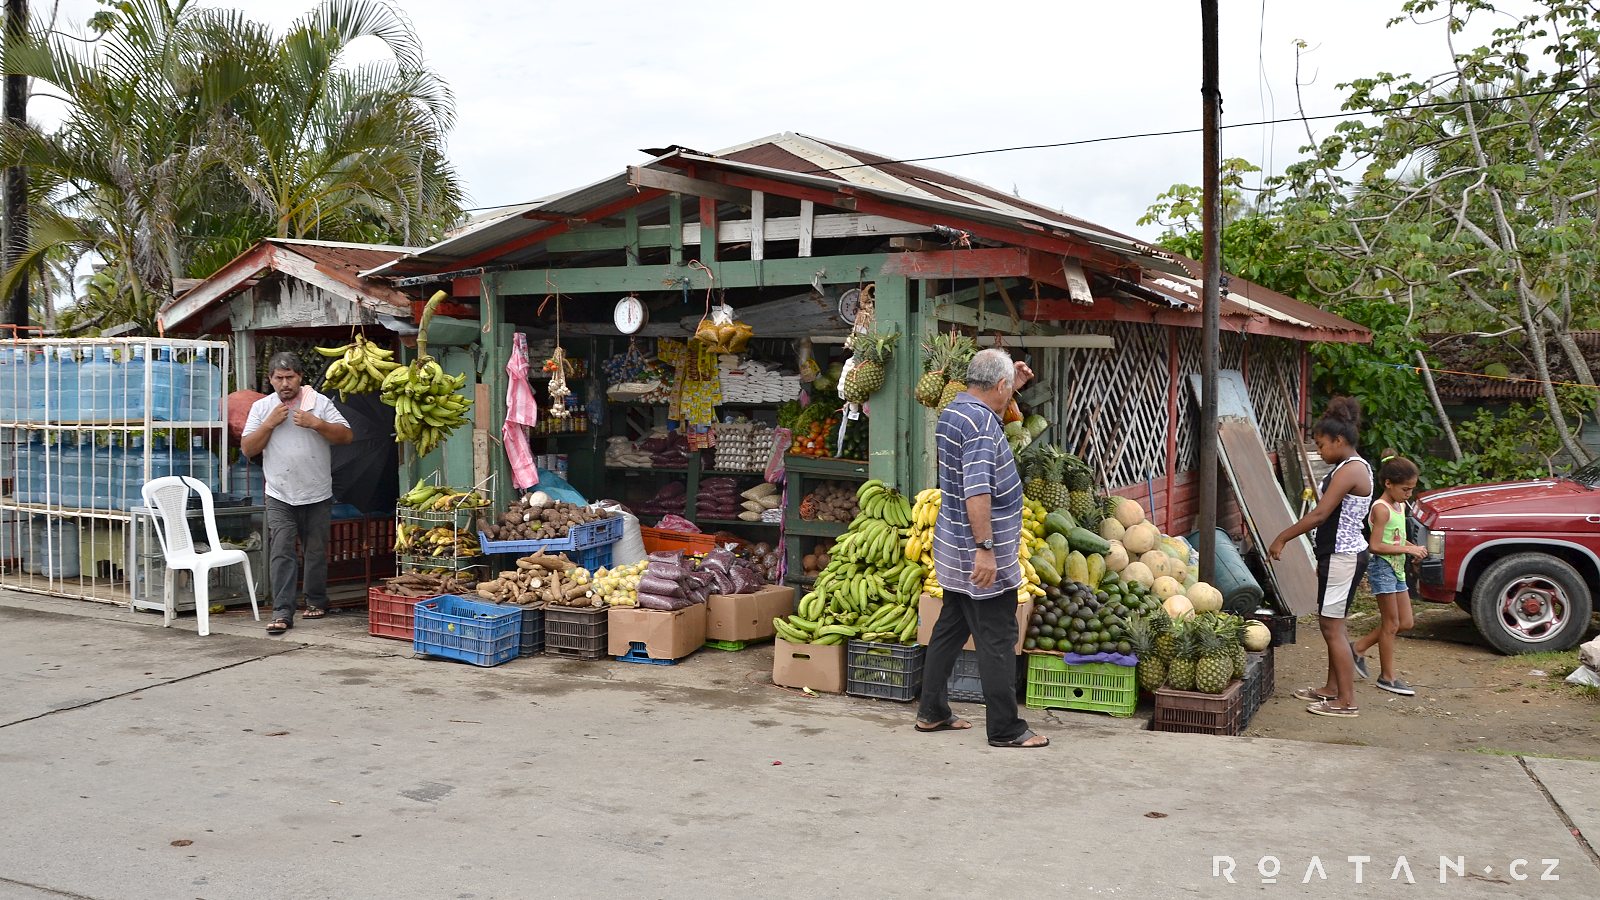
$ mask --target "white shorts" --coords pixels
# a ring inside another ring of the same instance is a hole
[[[1335,553],[1329,556],[1318,558],[1318,614],[1324,617],[1342,619],[1346,617],[1357,586],[1363,574],[1368,554],[1361,553]]]

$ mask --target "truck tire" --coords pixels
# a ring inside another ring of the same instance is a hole
[[[1541,553],[1523,553],[1507,557],[1491,565],[1480,577],[1472,592],[1472,615],[1478,631],[1495,650],[1508,655],[1542,651],[1567,650],[1577,645],[1588,629],[1592,608],[1592,599],[1585,581],[1573,567],[1559,558]]]

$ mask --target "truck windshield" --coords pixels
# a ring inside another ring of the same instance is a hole
[[[1568,477],[1591,488],[1600,486],[1600,458],[1572,472]]]

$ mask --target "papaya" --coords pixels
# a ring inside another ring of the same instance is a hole
[[[1044,522],[1047,533],[1064,535],[1070,539],[1070,533],[1078,524],[1066,510],[1056,510],[1046,515]]]
[[[1088,584],[1089,574],[1086,556],[1075,549],[1069,554],[1063,577],[1072,582]]]
[[[1085,528],[1071,528],[1066,535],[1069,544],[1072,549],[1086,554],[1091,553],[1106,554],[1111,548],[1110,543],[1099,535]]]
[[[1053,587],[1057,586],[1061,583],[1062,577],[1055,564],[1050,554],[1040,554],[1029,559],[1042,584]]]
[[[1085,583],[1092,588],[1097,588],[1105,575],[1107,568],[1105,557],[1099,553],[1092,553],[1087,555],[1088,579]]]

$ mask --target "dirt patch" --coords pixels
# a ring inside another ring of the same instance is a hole
[[[1525,657],[1504,657],[1486,646],[1478,636],[1468,615],[1453,607],[1415,605],[1416,628],[1396,642],[1398,676],[1418,691],[1414,698],[1399,697],[1376,688],[1371,681],[1356,681],[1356,693],[1362,716],[1350,721],[1311,716],[1291,695],[1296,688],[1324,683],[1327,655],[1313,616],[1302,620],[1298,627],[1298,643],[1277,648],[1275,696],[1264,704],[1245,734],[1310,741],[1403,749],[1550,756],[1600,760],[1600,692],[1568,686],[1561,681],[1571,663],[1548,654]],[[1379,620],[1369,597],[1360,599],[1349,627],[1353,637],[1373,629]],[[1379,672],[1376,646],[1367,656],[1374,679]]]

